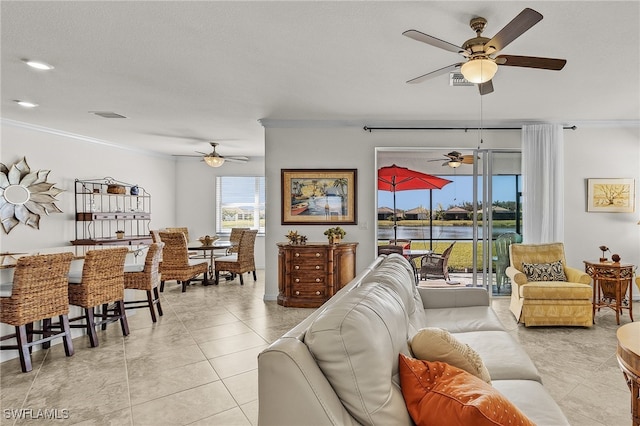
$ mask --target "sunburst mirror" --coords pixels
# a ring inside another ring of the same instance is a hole
[[[50,170],[39,170],[32,173],[25,158],[8,167],[0,162],[0,217],[3,229],[7,235],[19,222],[39,230],[40,214],[59,213],[63,212],[53,203],[57,201],[55,197],[64,190],[54,188],[54,184],[46,182]]]

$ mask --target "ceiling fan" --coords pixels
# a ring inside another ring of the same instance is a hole
[[[526,8],[503,28],[491,39],[481,36],[487,22],[485,18],[477,17],[470,19],[470,26],[476,32],[476,36],[464,42],[462,47],[412,29],[405,31],[403,35],[418,41],[449,51],[460,54],[465,57],[467,61],[453,64],[428,73],[407,81],[410,84],[419,83],[431,78],[459,69],[467,81],[477,84],[481,95],[485,95],[494,91],[492,80],[499,66],[509,66],[535,68],[560,71],[566,63],[566,59],[560,59],[524,56],[506,55],[494,56],[513,41],[540,21],[544,17],[538,12],[530,8]]]
[[[213,167],[219,167],[223,165],[225,161],[239,163],[245,163],[248,161],[248,157],[238,156],[222,156],[216,152],[216,148],[219,144],[216,142],[209,142],[213,149],[212,153],[206,153],[198,151],[195,151],[203,155],[203,159],[208,166]]]
[[[442,166],[448,166],[455,169],[456,168],[463,164],[473,164],[474,159],[472,155],[464,155],[457,151],[453,151],[443,155],[449,159],[443,163]],[[442,161],[437,159],[432,160],[427,160],[431,162],[434,161]]]

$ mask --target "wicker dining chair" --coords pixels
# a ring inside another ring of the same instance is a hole
[[[159,297],[158,288],[160,284],[160,261],[162,254],[164,243],[159,243],[154,243],[150,245],[146,256],[144,265],[125,266],[124,279],[124,285],[125,289],[133,289],[146,291],[147,300],[137,300],[125,301],[125,309],[130,309],[149,308],[153,323],[157,321],[154,305],[157,305],[158,315],[163,317],[163,313]]]
[[[189,240],[190,242],[189,236],[189,232],[187,227],[168,227],[163,230],[163,232],[179,232],[184,234],[188,244]]]
[[[32,370],[31,349],[34,345],[47,343],[56,338],[63,338],[64,348],[66,356],[72,356],[74,352],[68,317],[69,306],[67,277],[73,257],[71,252],[57,254],[25,256],[18,259],[15,267],[11,293],[10,297],[0,297],[0,322],[10,325],[15,327],[15,333],[0,338],[2,341],[16,337],[17,345],[2,345],[0,349],[7,350],[18,350],[22,372],[28,372]],[[61,332],[54,333],[44,327],[40,330],[33,329],[33,323],[42,320],[49,320],[54,317],[58,317],[61,325]],[[38,340],[33,340],[33,334],[43,334],[42,338]]]
[[[232,229],[229,238],[229,242],[233,245],[227,249],[226,254],[238,253],[238,247],[243,231],[251,229],[249,228],[243,228],[237,227]]]
[[[176,232],[183,233],[185,236],[188,245],[191,242],[188,229],[187,227],[170,227],[164,229],[163,232]],[[203,254],[198,252],[193,251],[189,251],[188,254],[190,258],[204,258]]]
[[[204,273],[203,284],[208,286],[208,262],[197,259],[190,259],[188,254],[186,238],[184,234],[179,232],[166,232],[162,231],[160,235],[161,240],[165,245],[162,251],[162,262],[160,268],[161,277],[160,292],[164,292],[164,282],[170,280],[175,280],[182,285],[182,292],[185,292],[187,287],[194,278]]]
[[[243,230],[238,247],[238,252],[222,257],[216,258],[215,263],[215,284],[219,284],[219,275],[220,271],[227,271],[233,274],[238,274],[240,278],[240,284],[243,285],[243,273],[248,272],[253,272],[254,281],[257,281],[256,272],[254,250],[256,237],[258,232],[257,230]]]
[[[128,335],[129,331],[124,304],[124,264],[128,249],[124,247],[113,248],[89,250],[86,254],[82,271],[72,271],[69,275],[69,304],[83,308],[85,315],[70,319],[72,328],[85,328],[89,337],[91,347],[97,347],[99,343],[95,328],[100,325],[104,331],[108,323],[119,321],[124,336]],[[115,302],[115,307],[112,312],[107,312],[107,305]],[[98,315],[94,309],[102,305],[102,312]],[[85,324],[74,324],[75,321],[85,320]]]
[[[155,230],[151,230],[150,233],[152,240],[153,244],[154,243],[162,242],[161,241],[159,233],[161,231]]]

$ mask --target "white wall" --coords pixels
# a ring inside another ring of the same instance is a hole
[[[248,163],[236,163],[226,162],[221,168],[211,168],[198,158],[185,157],[178,160],[176,164],[176,223],[180,226],[188,226],[190,231],[194,238],[215,233],[215,202],[216,198],[215,183],[215,176],[264,176],[264,158],[258,157],[252,157]],[[265,269],[265,238],[259,235],[256,240],[255,251],[256,268]]]
[[[413,131],[365,132],[360,125],[349,125],[320,123],[299,123],[288,121],[264,120],[265,127],[267,196],[267,225],[266,248],[266,271],[265,300],[276,300],[278,291],[276,243],[284,240],[284,235],[290,230],[296,230],[313,241],[326,241],[323,232],[328,226],[281,225],[281,168],[356,168],[358,175],[357,225],[344,226],[347,232],[346,240],[360,242],[357,254],[357,270],[361,270],[375,257],[376,179],[375,147],[390,147],[474,148],[478,146],[477,132],[445,131]],[[565,240],[568,264],[583,268],[582,260],[599,258],[598,245],[606,244],[622,256],[624,260],[640,265],[640,226],[636,225],[640,216],[639,212],[624,214],[586,213],[586,177],[633,177],[640,187],[640,145],[638,128],[615,128],[597,129],[584,127],[575,131],[565,130],[565,157],[566,163],[565,192],[567,196],[565,228]],[[521,140],[519,131],[485,131],[483,148],[520,148]]]
[[[568,263],[583,268],[582,260],[597,260],[601,254],[597,247],[604,244],[612,250],[607,256],[617,252],[624,262],[640,265],[640,225],[637,224],[640,219],[640,135],[640,128],[579,128],[576,132],[565,132],[565,250]],[[636,187],[635,202],[635,213],[592,213],[586,211],[587,178],[634,178]],[[638,288],[634,286],[635,299],[640,298]]]
[[[137,184],[147,190],[152,195],[151,204],[152,209],[151,229],[175,223],[175,162],[172,157],[152,155],[147,152],[129,150],[79,139],[70,135],[49,133],[40,128],[18,127],[3,121],[1,130],[0,161],[8,167],[25,156],[31,170],[51,170],[47,181],[66,191],[58,195],[56,205],[64,212],[41,217],[39,230],[19,224],[8,235],[0,231],[0,251],[18,251],[66,245],[75,238],[75,224],[74,183],[75,179],[91,179],[109,176],[121,181]]]

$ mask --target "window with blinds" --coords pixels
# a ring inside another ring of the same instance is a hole
[[[261,176],[217,176],[216,181],[216,234],[227,234],[235,227],[247,227],[258,230],[261,235],[265,230],[265,178]]]

